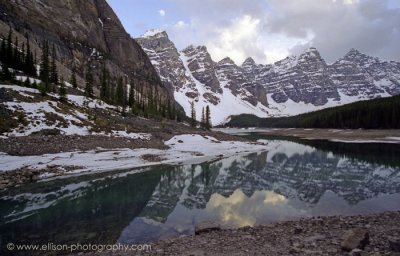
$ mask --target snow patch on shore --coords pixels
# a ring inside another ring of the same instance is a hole
[[[125,131],[112,131],[111,133],[107,134],[103,132],[99,133],[92,133],[92,135],[98,135],[109,136],[120,137],[124,137],[132,139],[149,140],[150,140],[152,135],[148,133],[132,133]]]
[[[72,174],[84,172],[109,171],[110,170],[127,169],[162,164],[167,164],[178,165],[188,163],[199,163],[233,155],[263,151],[268,148],[264,145],[234,141],[221,141],[209,136],[203,136],[195,134],[187,134],[175,136],[164,143],[171,149],[163,150],[150,148],[130,149],[97,150],[66,152],[54,154],[48,154],[36,156],[12,156],[4,153],[0,153],[0,171],[6,171],[13,170],[24,167],[29,167],[35,169],[44,169],[50,166],[78,166],[79,168],[66,174]],[[146,160],[147,156],[155,156],[153,161]]]
[[[352,140],[334,139],[333,139],[328,140],[334,142],[349,143],[383,143],[396,144],[400,144],[400,139],[393,139],[393,137],[387,137],[385,138],[374,139],[364,140],[356,140],[358,139]]]

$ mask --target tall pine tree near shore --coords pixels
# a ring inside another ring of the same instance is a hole
[[[61,101],[65,101],[66,99],[66,95],[67,91],[66,93],[65,83],[63,77],[61,76],[60,80],[59,95],[59,100]]]
[[[71,85],[72,83],[73,88],[77,88],[77,84],[76,73],[76,69],[75,64],[72,69],[72,70],[70,81]]]
[[[4,61],[8,66],[12,66],[13,51],[12,44],[12,30],[10,26],[7,40],[6,46],[5,59]]]
[[[36,77],[37,75],[36,67],[35,66],[33,54],[31,50],[30,45],[29,37],[27,34],[26,39],[26,53],[24,63],[24,70],[26,74],[32,76]]]
[[[206,128],[206,123],[204,107],[202,109],[201,119],[200,126],[202,128]]]
[[[93,97],[93,78],[91,66],[90,61],[87,64],[86,72],[85,77],[85,96],[88,97]]]
[[[135,115],[136,111],[135,109],[136,105],[136,97],[135,86],[133,80],[132,82],[131,80],[130,85],[128,100],[128,104],[131,108],[133,114],[134,113]]]
[[[191,101],[191,116],[190,123],[191,127],[196,127],[196,113],[195,108],[194,101]]]
[[[13,49],[12,59],[11,63],[11,67],[15,68],[16,69],[20,70],[21,68],[20,52],[18,48],[19,46],[18,37],[15,37],[15,39]]]
[[[109,101],[109,97],[108,80],[108,72],[106,69],[105,65],[103,65],[101,81],[100,96],[100,97],[103,101],[107,102]]]
[[[123,80],[121,77],[119,79],[118,77],[117,87],[115,97],[115,101],[116,105],[121,106],[123,107],[125,103],[124,95]]]
[[[212,128],[211,118],[211,114],[209,105],[206,106],[205,117],[205,127],[208,131],[209,130]]]
[[[50,72],[50,82],[56,85],[59,81],[58,80],[58,75],[56,63],[56,53],[54,44],[53,43],[51,55]]]
[[[42,94],[50,91],[50,78],[49,80],[50,70],[49,53],[48,42],[45,40],[43,43],[42,49],[42,53],[40,67],[40,73],[39,77],[42,81],[44,88],[42,88]]]

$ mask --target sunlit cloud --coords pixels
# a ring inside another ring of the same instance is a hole
[[[133,35],[140,35],[150,28],[158,28],[165,29],[179,50],[181,50],[191,44],[198,45],[205,45],[209,50],[214,61],[218,61],[227,56],[231,57],[237,64],[241,64],[244,59],[251,56],[258,63],[272,63],[291,55],[297,55],[309,47],[316,47],[327,62],[333,62],[348,52],[353,47],[366,54],[379,57],[385,60],[395,60],[400,61],[400,12],[399,0],[252,0],[250,5],[248,0],[181,0],[147,1],[143,4],[143,9],[153,12],[158,9],[157,15],[163,19],[154,19],[153,13],[143,13],[141,5],[135,6],[137,13],[125,12],[130,8],[131,0],[109,0],[109,3],[118,8],[127,30]],[[130,29],[134,30],[143,29],[131,33]]]
[[[161,17],[164,17],[166,14],[165,10],[162,9],[161,8],[158,12]]]
[[[266,213],[273,215],[277,215],[276,210],[279,211],[284,207],[288,207],[286,205],[288,201],[287,198],[271,191],[257,191],[249,198],[239,189],[237,189],[227,198],[217,194],[212,195],[207,205],[206,210],[218,216],[220,221],[225,225],[239,227],[256,225],[257,220],[257,216],[261,216]]]
[[[248,57],[252,57],[259,63],[272,63],[291,55],[297,55],[309,47],[316,47],[327,62],[333,62],[348,52],[351,48],[355,48],[367,54],[380,57],[387,60],[400,60],[400,45],[396,42],[400,41],[400,9],[390,8],[387,0],[321,0],[317,2],[313,0],[260,0],[254,1],[254,6],[250,7],[248,1],[236,0],[232,3],[228,1],[214,1],[208,0],[202,5],[193,0],[168,0],[173,3],[179,4],[179,10],[183,11],[189,15],[185,32],[187,36],[183,37],[177,35],[173,28],[168,27],[167,31],[171,30],[171,37],[178,46],[184,47],[190,44],[205,45],[209,50],[214,61],[218,61],[227,56],[231,58],[238,64]]]

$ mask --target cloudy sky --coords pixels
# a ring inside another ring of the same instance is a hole
[[[167,31],[179,50],[191,44],[198,45],[206,45],[214,61],[218,61],[227,56],[231,57],[237,64],[241,64],[245,58],[252,57],[259,63],[271,63],[291,55],[295,55],[312,46],[316,47],[327,62],[332,62],[341,57],[352,48],[356,48],[362,52],[373,56],[377,56],[385,60],[395,60],[400,61],[400,0],[200,0],[107,0],[117,14],[132,37],[137,37],[143,34],[146,30],[157,28]]]

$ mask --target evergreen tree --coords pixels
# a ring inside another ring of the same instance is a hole
[[[133,102],[132,107],[132,113],[136,115],[139,115],[141,106],[140,105],[140,92],[139,94],[138,89],[134,81],[132,81],[132,84],[131,89],[133,93],[132,98]]]
[[[34,63],[37,63],[37,53],[35,49],[34,52],[34,56],[33,57]],[[35,72],[38,72],[36,70],[35,68]]]
[[[101,81],[100,96],[100,97],[103,101],[108,102],[108,97],[109,99],[108,92],[109,92],[108,85],[108,73],[104,64],[103,66]]]
[[[54,44],[53,44],[51,56],[50,71],[50,82],[56,84],[58,84],[58,75],[56,63],[56,53]]]
[[[63,78],[62,76],[60,80],[59,95],[59,100],[61,101],[65,101],[66,99],[66,92],[65,83]]]
[[[205,117],[205,127],[208,131],[209,130],[212,128],[211,118],[211,115],[209,105],[206,106]]]
[[[39,77],[42,81],[44,85],[45,89],[45,92],[49,92],[50,90],[50,81],[49,77],[50,73],[49,58],[49,52],[48,43],[49,42],[45,41],[43,43],[41,60],[40,69],[40,73]]]
[[[31,87],[30,79],[28,76],[24,82],[24,87]]]
[[[15,38],[13,50],[11,66],[12,68],[19,69],[20,61],[20,53],[18,49],[19,45],[18,39],[16,36]]]
[[[123,95],[123,99],[122,104],[123,110],[122,108],[123,114],[125,114],[125,110],[127,106],[128,102],[128,98],[127,93],[128,93],[126,83],[127,85],[127,80],[125,79],[123,79],[123,91],[122,89]]]
[[[73,88],[77,88],[77,84],[76,73],[75,68],[76,70],[75,66],[73,66],[71,75],[70,82],[73,87]]]
[[[206,128],[205,113],[204,108],[203,106],[202,111],[200,126],[202,128]]]
[[[37,75],[37,74],[33,57],[33,54],[30,47],[29,37],[27,35],[26,51],[24,63],[24,70],[28,75],[36,77]]]
[[[400,129],[400,95],[387,98],[381,98],[357,102],[338,107],[325,109],[290,117],[272,118],[260,118],[248,115],[242,115],[231,119],[229,126],[241,127],[258,126],[264,127],[295,128],[325,128],[348,129],[356,129],[360,128],[369,129]]]
[[[26,74],[28,73],[25,70],[25,63],[26,55],[27,55],[25,51],[25,42],[22,42],[21,51],[19,58],[19,70],[25,71],[23,72]]]
[[[153,114],[153,97],[152,90],[151,88],[148,92],[147,90],[147,113],[149,114]]]
[[[5,55],[5,59],[4,61],[7,65],[11,65],[12,66],[13,53],[12,42],[12,30],[10,26],[7,41]]]
[[[44,96],[48,93],[47,92],[46,85],[44,83],[40,83],[37,87],[38,87],[38,89],[43,97]]]
[[[185,114],[185,113],[180,110],[178,110],[177,113],[177,122],[182,122],[184,118]]]
[[[128,101],[129,106],[133,109],[135,105],[135,88],[132,80],[130,83],[130,87]]]
[[[169,117],[169,115],[168,110],[165,105],[164,103],[163,105],[160,98],[159,104],[160,108],[159,111],[161,112],[161,116],[164,118],[168,117],[167,116],[167,113]]]
[[[172,105],[172,109],[171,120],[176,120],[176,106],[174,102]]]
[[[32,84],[32,88],[37,88],[37,83],[35,79],[34,82]]]
[[[108,77],[109,91],[108,96],[109,94],[109,103],[114,104],[115,104],[115,90],[116,88],[115,77],[112,78]]]
[[[119,78],[118,80],[116,92],[115,99],[116,102],[115,103],[120,106],[124,106],[125,102],[124,97],[124,93],[123,82],[122,78]]]
[[[0,61],[4,63],[5,63],[7,51],[6,44],[6,40],[3,36],[2,39],[2,40],[0,48]]]
[[[168,116],[168,118],[172,120],[174,119],[172,111],[172,108],[170,100],[168,100],[167,110]]]
[[[140,97],[140,108],[144,117],[147,118],[148,116],[148,107],[147,109],[148,104],[148,100],[147,95],[146,96],[144,91],[143,84],[140,89],[141,90]]]
[[[194,101],[191,101],[191,118],[190,123],[191,127],[196,127],[196,113],[195,108]]]
[[[2,68],[2,76],[3,80],[7,81],[11,81],[14,80],[14,74],[12,72],[11,73],[7,64],[3,63]]]
[[[87,64],[85,79],[85,96],[88,97],[93,97],[93,78],[90,61]]]

